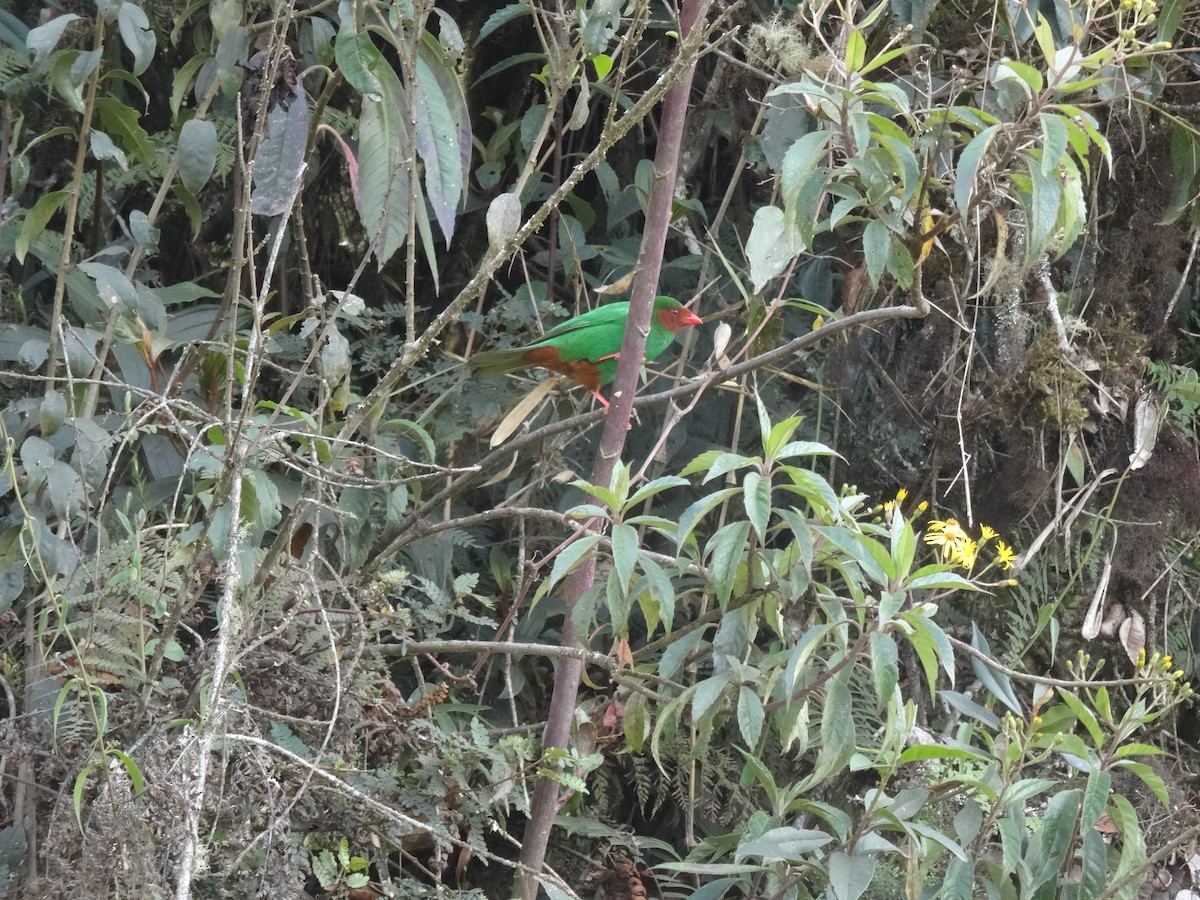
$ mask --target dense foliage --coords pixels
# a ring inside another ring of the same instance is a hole
[[[100,2],[93,6],[21,3],[0,12],[0,638],[4,708],[0,897],[440,896],[882,898],[1193,898],[1200,889],[1197,723],[1200,355],[1193,265],[1200,240],[1200,131],[1193,94],[1198,11],[1183,0],[920,0],[463,2],[410,0]],[[480,349],[520,346],[571,316],[628,293],[633,322],[663,293],[705,318],[641,373],[626,352],[605,411],[568,379],[543,370],[485,380],[466,363]]]

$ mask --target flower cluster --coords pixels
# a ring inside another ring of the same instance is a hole
[[[973,538],[954,518],[943,520],[932,520],[924,537],[926,543],[937,548],[938,554],[944,562],[952,562],[969,571],[974,568],[981,552],[990,542],[994,542],[993,565],[997,564],[1005,571],[1012,569],[1016,556],[1015,551],[1001,539],[996,531],[989,526],[981,524],[979,538]]]
[[[1173,659],[1170,654],[1162,654],[1156,651],[1148,658],[1145,647],[1138,650],[1136,665],[1138,669],[1145,670],[1145,674],[1162,674],[1176,681],[1183,679],[1185,672],[1180,668],[1173,669]]]

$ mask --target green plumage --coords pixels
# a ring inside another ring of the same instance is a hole
[[[618,302],[604,305],[563,322],[553,328],[540,340],[520,348],[482,352],[471,358],[472,367],[486,377],[494,377],[531,366],[541,366],[562,372],[594,392],[599,385],[611,383],[615,375],[629,312],[629,302]],[[645,351],[645,360],[655,359],[667,348],[680,328],[699,323],[699,319],[670,297],[659,296],[655,300]]]

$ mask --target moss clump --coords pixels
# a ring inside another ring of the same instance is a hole
[[[1024,383],[1028,390],[1040,396],[1035,407],[1039,425],[1053,425],[1065,432],[1078,430],[1089,417],[1085,402],[1089,381],[1072,361],[1065,357],[1054,333],[1048,330],[1034,340],[1027,353]]]

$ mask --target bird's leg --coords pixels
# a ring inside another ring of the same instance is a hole
[[[601,404],[605,409],[605,413],[606,415],[611,403],[601,394],[599,390],[594,390],[590,392]]]

